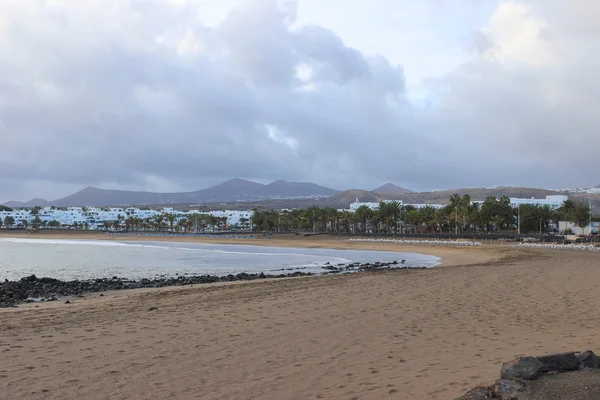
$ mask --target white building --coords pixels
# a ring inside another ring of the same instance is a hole
[[[513,207],[517,207],[524,204],[533,205],[538,205],[542,206],[544,205],[548,205],[554,208],[558,208],[561,207],[564,201],[568,200],[568,196],[564,195],[549,195],[545,199],[527,198],[510,198],[511,206]]]
[[[359,208],[363,206],[365,206],[373,210],[377,210],[379,207],[379,202],[359,202],[357,198],[356,201],[350,205],[350,211],[354,212],[355,211]],[[398,202],[401,206],[404,203],[400,200],[383,200],[384,203]]]
[[[35,218],[32,215],[30,210],[15,210],[11,211],[0,211],[0,218],[3,222],[2,226],[6,226],[4,223],[7,217],[12,217],[14,220],[14,224],[15,226],[19,225],[23,225],[23,222],[27,220],[27,224]]]
[[[418,209],[429,206],[438,209],[445,207],[445,204],[403,204],[403,201],[399,200],[383,200],[384,203],[396,202],[401,205],[414,207]],[[373,210],[377,210],[379,207],[379,202],[358,202],[358,198],[357,201],[351,204],[349,211],[353,212],[362,206],[365,206]]]
[[[175,215],[175,224],[184,218],[188,218],[195,214],[208,214],[218,217],[227,219],[227,227],[242,226],[242,220],[247,227],[252,216],[252,211],[238,211],[234,210],[203,212],[198,210],[182,211],[166,208],[162,210],[140,209],[132,207],[125,209],[121,208],[75,207],[70,207],[66,209],[61,209],[53,207],[46,207],[39,210],[38,216],[32,214],[31,210],[23,209],[8,211],[0,211],[0,218],[2,222],[2,226],[6,226],[5,221],[7,217],[12,217],[14,221],[13,227],[22,227],[26,223],[31,226],[37,216],[43,223],[55,221],[64,227],[72,226],[75,224],[86,227],[91,230],[102,228],[105,222],[122,221],[123,224],[130,216],[143,220],[151,219],[159,215],[165,216],[170,214]]]
[[[559,221],[559,225],[558,228],[560,232],[571,231],[575,235],[589,235],[593,233],[598,233],[600,226],[600,222],[595,222],[594,220],[591,224],[584,228],[579,227],[575,223],[568,221]]]
[[[414,207],[417,209],[423,208],[426,207],[432,207],[436,209],[436,210],[439,209],[443,208],[447,205],[443,204],[409,204],[409,205]]]

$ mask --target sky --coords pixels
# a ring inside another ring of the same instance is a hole
[[[274,180],[309,181],[339,189],[372,189],[388,181],[417,191],[498,185],[515,185],[550,188],[598,186],[600,112],[600,52],[596,51],[600,36],[600,2],[593,0],[376,0],[368,1],[310,0],[0,0],[0,201],[59,198],[89,186],[123,190],[178,191],[196,190],[236,177],[267,183]]]

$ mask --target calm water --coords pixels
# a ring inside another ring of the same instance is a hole
[[[334,265],[340,263],[406,260],[406,265],[433,267],[439,262],[439,258],[411,253],[347,250],[284,248],[255,246],[162,242],[134,242],[32,239],[6,239],[0,239],[0,279],[15,280],[33,274],[39,277],[51,277],[65,280],[98,278],[115,276],[127,278],[151,278],[159,275],[170,276],[187,274],[194,275],[210,274],[215,275],[237,274],[241,272],[256,273],[261,272],[274,274],[283,272],[277,270],[283,268],[302,268],[303,272],[325,272],[319,267],[328,262]]]

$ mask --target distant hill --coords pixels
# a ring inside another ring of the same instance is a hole
[[[386,184],[371,191],[375,193],[396,194],[403,194],[412,193],[412,191],[408,189],[401,187],[398,186],[391,183]]]
[[[44,207],[51,205],[49,201],[42,199],[36,198],[26,202],[14,201],[10,201],[4,204],[2,205],[4,205],[11,208],[32,208],[37,206]]]
[[[130,206],[141,205],[156,206],[175,205],[181,208],[192,207],[196,204],[210,205],[211,209],[219,209],[225,206],[229,208],[253,208],[257,206],[268,208],[284,208],[305,207],[316,205],[346,210],[357,198],[359,202],[378,202],[382,200],[400,200],[408,204],[446,204],[450,196],[455,193],[460,195],[469,194],[473,200],[484,200],[487,196],[502,197],[543,198],[548,195],[563,194],[556,191],[542,189],[519,187],[479,188],[468,188],[423,192],[392,193],[400,188],[394,185],[385,185],[372,191],[358,189],[339,191],[307,182],[289,182],[278,180],[266,185],[242,179],[233,179],[199,191],[175,193],[159,193],[136,191],[111,190],[89,187],[71,195],[51,202],[38,198],[27,202],[8,202],[3,205],[13,208],[55,205],[60,207],[75,206]],[[573,194],[568,197],[576,201],[591,200],[594,213],[600,212],[600,194]]]
[[[32,207],[36,205],[45,206],[51,205],[60,207],[75,206],[118,206],[141,205],[191,204],[225,202],[255,201],[278,198],[308,198],[335,195],[336,190],[306,182],[296,182],[276,181],[270,184],[266,185],[242,179],[236,178],[208,188],[191,192],[169,193],[159,193],[139,191],[110,190],[93,187],[88,187],[78,192],[60,199],[50,202],[38,199],[26,203],[18,202],[9,202],[4,205],[11,207]]]
[[[305,182],[289,182],[281,180],[277,180],[265,186],[262,193],[264,196],[275,197],[306,197],[306,193],[311,193],[311,196],[331,196],[338,192],[338,191],[311,183]]]
[[[327,206],[336,208],[340,209],[344,209],[349,208],[350,204],[358,200],[358,202],[378,202],[384,199],[391,199],[397,195],[389,195],[377,194],[369,191],[356,189],[352,189],[338,193],[326,200]]]

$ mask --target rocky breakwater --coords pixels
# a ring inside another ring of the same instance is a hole
[[[292,273],[285,273],[274,275],[267,275],[263,273],[241,273],[234,275],[218,276],[210,275],[163,277],[148,279],[131,280],[117,277],[88,280],[80,280],[64,281],[51,278],[39,278],[34,275],[29,276],[17,281],[8,281],[0,282],[0,308],[11,307],[24,302],[47,301],[54,301],[61,297],[82,296],[87,293],[95,293],[116,290],[147,288],[157,288],[171,286],[180,286],[221,282],[246,281],[261,279],[307,276],[312,274],[297,271]]]
[[[343,264],[331,265],[330,263],[326,263],[322,268],[327,271],[322,274],[332,274],[348,272],[356,272],[379,271],[395,269],[393,270],[416,269],[428,269],[424,266],[410,266],[404,265],[407,260],[396,260],[389,262],[358,263]]]
[[[155,278],[134,280],[116,277],[85,280],[78,280],[64,281],[47,277],[39,278],[33,275],[14,281],[6,280],[0,283],[0,308],[13,307],[20,303],[42,301],[55,301],[62,297],[81,297],[87,293],[95,293],[107,291],[146,288],[154,288],[223,282],[246,281],[261,279],[268,279],[307,276],[314,275],[314,273],[300,271],[306,267],[288,268],[270,271],[280,273],[241,273],[222,276],[212,275],[190,275],[171,277],[160,276]],[[339,264],[334,266],[328,263],[321,267],[324,271],[322,275],[355,272],[362,272],[395,269],[423,269],[427,267],[404,266],[405,259],[400,261],[386,262]]]
[[[502,365],[500,379],[490,386],[475,388],[456,400],[479,400],[490,399],[511,400],[592,399],[600,399],[600,378],[599,359],[594,352],[590,351],[571,352],[535,357],[519,357]]]

